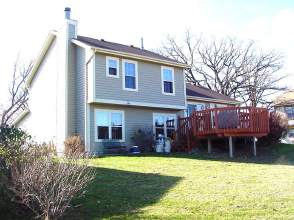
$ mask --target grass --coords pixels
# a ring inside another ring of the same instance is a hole
[[[191,155],[182,154],[160,155],[155,154],[135,156],[110,156],[94,159],[90,162],[97,170],[97,177],[84,197],[74,201],[82,205],[68,213],[67,219],[201,219],[294,219],[294,145],[281,145],[269,156],[252,159],[238,159],[230,160],[225,156]]]

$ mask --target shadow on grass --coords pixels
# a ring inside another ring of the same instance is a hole
[[[95,219],[115,217],[115,216],[129,214],[135,214],[138,210],[140,208],[156,203],[166,192],[180,181],[182,177],[166,176],[149,173],[139,173],[112,169],[100,168],[95,168],[97,175],[95,179],[88,189],[85,197],[75,200],[73,204],[82,204],[80,207],[76,208],[68,213],[65,219]]]
[[[195,159],[200,160],[223,161],[227,162],[246,163],[265,164],[274,165],[272,164],[279,165],[294,165],[294,145],[286,144],[280,144],[267,148],[257,147],[257,157],[254,157],[251,152],[245,151],[241,149],[235,149],[234,158],[229,158],[227,151],[221,151],[218,149],[213,149],[213,152],[209,155],[204,148],[200,149],[193,153],[173,153],[169,154],[153,153],[149,153],[137,155],[125,155],[131,157],[153,157],[174,158]]]

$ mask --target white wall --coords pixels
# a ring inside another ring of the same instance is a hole
[[[57,64],[58,60],[57,52],[58,54],[56,38],[50,48],[45,58],[39,68],[38,72],[33,80],[30,88],[29,103],[29,108],[30,112],[18,125],[29,132],[38,142],[48,141],[52,141],[56,144],[57,127],[56,129],[57,112],[56,114],[58,108],[56,100],[57,94],[57,78],[58,68]]]

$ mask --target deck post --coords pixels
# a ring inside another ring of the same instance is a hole
[[[208,153],[210,154],[212,150],[211,139],[212,138],[208,138]]]
[[[256,137],[253,137],[253,154],[256,158],[257,155],[256,146]]]
[[[233,158],[233,139],[231,135],[229,138],[229,157],[232,158]]]

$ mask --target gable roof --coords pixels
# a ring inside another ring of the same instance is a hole
[[[196,100],[200,98],[201,99],[214,100],[214,102],[218,102],[234,104],[240,104],[240,102],[227,96],[214,91],[206,88],[204,87],[196,86],[189,83],[187,83],[186,86],[186,91],[187,99],[196,99]]]
[[[113,51],[114,52],[121,53],[121,55],[130,54],[139,58],[148,58],[155,61],[161,61],[166,62],[172,65],[178,65],[176,66],[186,67],[187,65],[178,61],[148,50],[139,48],[132,45],[126,45],[118,43],[103,40],[103,39],[99,40],[99,39],[92,38],[78,35],[76,40],[72,41],[75,43],[80,42],[86,45],[95,49],[99,48],[100,49],[106,51],[104,52],[109,52]]]

